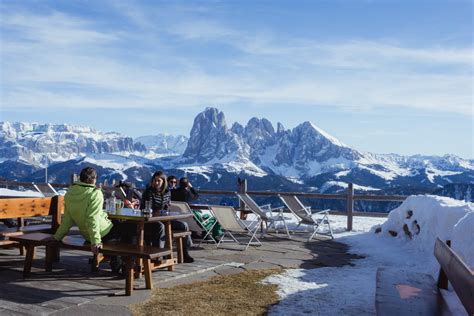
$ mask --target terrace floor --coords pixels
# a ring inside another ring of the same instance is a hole
[[[135,280],[135,290],[131,297],[124,296],[124,279],[111,274],[106,263],[102,265],[104,269],[97,273],[90,273],[88,261],[90,254],[84,252],[61,250],[61,261],[55,264],[52,272],[46,272],[42,269],[44,261],[44,248],[38,247],[37,258],[33,264],[31,278],[22,279],[22,272],[24,259],[16,248],[0,250],[0,314],[5,315],[33,314],[37,315],[90,314],[102,313],[120,315],[130,314],[127,305],[147,300],[151,291],[144,288],[144,279]],[[195,259],[194,263],[177,265],[172,273],[166,270],[153,272],[154,287],[167,287],[209,278],[213,276],[231,274],[253,269],[265,269],[278,267],[289,268],[302,268],[309,269],[327,266],[335,267],[351,264],[351,260],[361,257],[347,253],[347,246],[341,243],[323,238],[307,242],[303,235],[297,235],[291,239],[282,238],[278,235],[271,235],[262,239],[263,247],[251,247],[246,251],[242,251],[243,247],[233,243],[227,243],[218,248],[211,244],[204,244],[192,250],[191,254]]]

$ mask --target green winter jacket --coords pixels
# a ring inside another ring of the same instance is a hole
[[[92,184],[88,184],[80,182],[75,182],[68,190],[64,199],[65,203],[63,220],[54,236],[55,240],[61,241],[73,225],[77,225],[83,237],[93,245],[101,243],[101,238],[107,234],[111,229],[113,225],[111,221],[107,218],[107,214],[103,210],[103,194],[101,190],[97,188]]]

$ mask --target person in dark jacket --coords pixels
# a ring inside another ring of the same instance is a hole
[[[186,177],[182,177],[179,181],[179,187],[176,189],[171,191],[171,201],[180,201],[188,203],[192,201],[198,199],[199,195]],[[218,240],[223,233],[220,224],[216,222],[216,218],[208,214],[204,214],[199,210],[193,210],[192,211],[197,221],[206,231],[200,234],[205,237],[207,231],[209,231],[212,227],[212,235],[215,240]]]
[[[150,185],[145,190],[142,196],[141,205],[141,209],[145,209],[145,203],[150,200],[153,211],[168,210],[171,199],[171,194],[168,188],[166,176],[162,171],[156,171],[151,178]],[[158,245],[163,248],[165,244],[164,225],[160,222],[155,223],[150,223],[145,225],[145,241],[146,241],[154,245]],[[188,248],[192,246],[192,240],[188,235],[183,251],[184,262],[189,263],[193,262],[195,260],[189,255]],[[171,220],[172,229],[175,230],[188,231],[189,229],[187,223],[181,221]]]
[[[186,177],[182,177],[179,181],[179,187],[176,189],[171,191],[171,200],[174,201],[180,201],[188,203],[192,201],[198,199],[199,195]]]

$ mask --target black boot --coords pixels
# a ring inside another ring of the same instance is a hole
[[[183,250],[183,257],[184,263],[193,263],[194,261],[194,259],[190,256],[186,245],[184,245]]]
[[[121,257],[117,256],[112,256],[110,259],[110,266],[113,273],[119,275],[121,274],[121,271],[123,263]]]

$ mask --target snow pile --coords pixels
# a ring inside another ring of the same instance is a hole
[[[437,237],[443,241],[451,240],[453,249],[457,251],[459,256],[465,260],[468,265],[474,266],[474,245],[472,242],[474,235],[474,204],[445,197],[425,195],[416,195],[408,198],[397,208],[390,212],[388,219],[380,228],[382,233],[388,235],[404,240],[416,249],[423,253],[433,253],[434,245]],[[436,260],[432,257],[431,264],[431,273],[434,274],[438,267]]]
[[[30,190],[20,191],[3,188],[0,188],[0,196],[9,197],[44,197],[44,195],[42,193],[35,191]]]
[[[474,246],[472,242],[474,239],[474,213],[470,212],[463,217],[454,227],[452,235],[452,248],[463,260],[471,269],[474,269]]]
[[[380,266],[394,270],[429,273],[436,279],[439,271],[439,266],[433,252],[435,239],[452,240],[452,247],[470,267],[474,267],[474,204],[437,196],[411,196],[400,206],[391,212],[388,219],[354,217],[354,232],[345,232],[346,217],[330,216],[330,222],[335,234],[336,240],[349,245],[351,253],[361,255],[365,259],[353,260],[351,264],[341,267],[327,267],[312,269],[290,269],[280,274],[268,277],[262,282],[277,284],[280,302],[270,308],[269,315],[297,315],[301,314],[324,315],[375,315],[374,301],[376,288],[376,271]],[[371,224],[379,224],[370,228]]]

